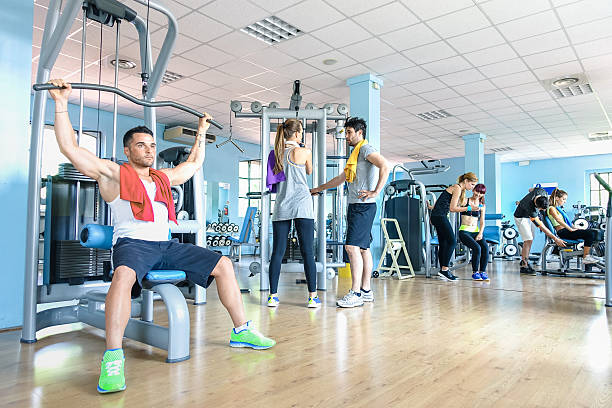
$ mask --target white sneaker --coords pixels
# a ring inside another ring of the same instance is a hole
[[[361,296],[357,296],[355,292],[351,290],[341,299],[340,299],[336,302],[337,306],[344,308],[350,308],[359,306],[363,306],[364,302]]]
[[[277,307],[279,304],[279,298],[276,296],[269,295],[267,302],[267,306],[270,307]]]
[[[361,298],[363,301],[364,302],[373,302],[374,300],[373,291],[371,290],[368,292],[364,292],[362,289],[361,292]]]
[[[586,264],[594,264],[600,262],[600,260],[590,254],[583,258],[583,263]]]

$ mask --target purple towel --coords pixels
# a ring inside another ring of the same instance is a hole
[[[277,193],[277,184],[282,181],[286,181],[286,177],[284,171],[279,172],[278,174],[274,174],[275,158],[275,154],[273,149],[269,154],[268,159],[267,167],[266,188],[272,193]]]

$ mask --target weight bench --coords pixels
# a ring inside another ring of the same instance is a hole
[[[166,362],[171,363],[178,362],[189,359],[190,324],[189,313],[183,293],[174,285],[187,279],[184,271],[176,270],[151,270],[142,281],[142,302],[132,302],[132,315],[125,330],[124,336],[168,351]],[[79,303],[77,312],[78,320],[101,329],[105,329],[104,305],[106,293],[102,292],[91,292]],[[80,237],[81,245],[89,248],[112,249],[113,227],[94,224],[87,224],[81,232]],[[168,327],[159,326],[153,323],[153,300],[154,292],[160,295],[166,306],[168,314]]]
[[[238,240],[237,238],[229,237],[229,239],[231,241],[230,252],[230,257],[240,262],[242,253],[242,246],[251,246],[255,247],[255,251],[259,244],[249,242],[250,238],[251,231],[255,232],[254,231],[254,227],[255,215],[257,211],[257,207],[248,207],[245,216]]]
[[[492,262],[493,254],[496,253],[496,247],[500,245],[501,239],[501,231],[499,226],[495,225],[495,226],[484,226],[483,237],[486,242],[490,244],[489,255],[489,262]]]

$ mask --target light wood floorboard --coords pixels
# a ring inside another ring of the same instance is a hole
[[[297,274],[282,275],[279,309],[265,307],[267,293],[258,291],[259,277],[247,278],[246,261],[239,271],[240,284],[253,290],[243,297],[248,317],[254,320],[259,330],[277,340],[277,347],[264,351],[228,348],[231,321],[217,298],[214,284],[208,292],[208,303],[202,307],[189,304],[191,319],[191,360],[175,364],[165,364],[166,352],[134,341],[125,340],[127,391],[118,394],[100,395],[95,391],[103,347],[103,331],[79,324],[44,329],[35,345],[19,344],[19,332],[0,332],[0,407],[330,407],[612,407],[612,311],[603,304],[603,280],[518,275],[516,263],[497,261],[490,266],[491,284],[470,282],[468,269],[457,272],[464,279],[454,284],[420,277],[405,281],[373,279],[375,302],[356,309],[344,310],[335,308],[336,293],[342,296],[349,288],[349,279],[328,281],[329,290],[321,295],[325,305],[319,310],[305,309],[306,286],[294,284]],[[156,302],[155,320],[163,325],[167,322],[163,302]]]

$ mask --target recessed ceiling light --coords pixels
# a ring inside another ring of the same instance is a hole
[[[119,59],[118,62],[118,67],[121,69],[125,70],[129,70],[134,68],[137,66],[135,62],[125,59]],[[117,62],[115,59],[111,59],[110,62],[111,65],[115,66]]]
[[[336,59],[330,58],[329,59],[325,59],[322,61],[324,65],[333,65],[337,63],[338,61]]]
[[[270,16],[239,30],[270,45],[275,44],[292,38],[300,34],[301,30],[279,18],[275,16]]]
[[[453,116],[453,115],[444,110],[436,110],[438,111],[433,111],[416,114],[416,116],[424,120],[432,120],[446,118]]]
[[[563,87],[568,86],[574,84],[578,82],[578,78],[572,77],[565,77],[567,78],[563,78],[555,80],[552,84],[557,87]]]

